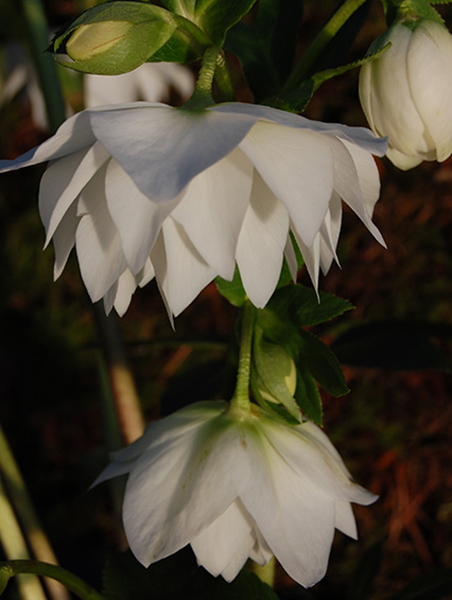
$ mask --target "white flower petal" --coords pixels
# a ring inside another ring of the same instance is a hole
[[[253,175],[253,166],[237,147],[228,155],[195,177],[190,183],[182,200],[172,213],[172,217],[181,224],[195,247],[204,260],[223,278],[231,280],[234,273],[237,242],[250,198]]]
[[[14,160],[0,160],[0,172],[10,171],[63,157],[89,147],[96,141],[91,129],[87,112],[83,111],[71,117],[65,121],[54,135],[40,145],[32,149]]]
[[[255,537],[254,532],[250,532],[243,540],[237,551],[232,557],[230,562],[221,572],[222,577],[229,583],[237,576],[249,557],[255,542]]]
[[[295,472],[267,440],[261,439],[261,447],[252,447],[256,453],[254,458],[252,482],[240,496],[245,507],[254,519],[262,534],[278,561],[292,578],[305,587],[313,585],[325,575],[334,532],[334,500],[319,488],[308,478]]]
[[[242,552],[239,560],[240,564],[231,579],[237,574],[249,556],[249,552],[254,544],[254,536],[250,535],[254,526],[254,522],[244,508],[240,500],[235,500],[215,521],[189,542],[199,563],[215,577],[224,572],[240,549],[250,545],[244,557]]]
[[[296,282],[297,278],[298,268],[298,264],[296,255],[291,237],[288,234],[287,238],[286,243],[284,250],[284,255],[293,281]]]
[[[410,40],[406,66],[411,95],[416,108],[424,124],[426,130],[424,136],[430,136],[432,143],[436,150],[436,159],[441,162],[448,158],[452,152],[452,35],[441,25],[431,22],[427,22],[417,27]]]
[[[308,247],[312,244],[325,216],[333,188],[333,159],[328,138],[307,130],[293,129],[269,123],[258,122],[239,146],[251,160],[267,185],[284,205],[289,213],[295,229]]]
[[[80,219],[77,216],[77,204],[73,203],[62,218],[54,234],[53,238],[55,254],[54,274],[54,280],[56,280],[61,274],[65,266],[71,251],[74,246],[76,230]]]
[[[323,273],[326,275],[334,259],[339,266],[339,260],[336,253],[336,250],[340,232],[342,219],[342,203],[338,194],[334,191],[330,202],[329,209],[324,222],[320,231],[320,267]]]
[[[101,145],[97,142],[90,147],[64,157],[51,163],[44,173],[40,183],[39,198],[39,207],[41,219],[46,229],[46,247],[52,237],[60,221],[69,207],[92,177],[109,159],[109,155]]]
[[[358,537],[356,523],[353,513],[353,510],[350,503],[346,501],[336,500],[335,503],[335,527],[340,531],[351,538],[356,540]]]
[[[209,423],[174,439],[169,443],[163,442],[144,453],[136,463],[129,477],[124,504],[124,522],[128,539],[133,551],[142,564],[147,565],[173,553],[187,544],[209,526],[230,506],[249,479],[250,471],[244,447],[240,442],[239,432],[234,428],[229,428],[226,420],[218,419],[216,427]],[[216,493],[221,488],[222,494]]]
[[[231,152],[246,135],[258,118],[250,116],[234,117],[210,111],[182,110],[151,103],[134,103],[136,104],[112,106],[110,110],[94,111],[90,112],[93,131],[98,139],[129,175],[144,194],[157,202],[173,198],[178,195],[193,178]]]
[[[108,165],[106,181],[106,197],[108,209],[120,235],[123,251],[132,273],[137,274],[143,267],[148,258],[164,220],[171,212],[179,200],[178,198],[164,203],[156,203],[147,197],[138,189],[133,181],[113,158]]]
[[[280,276],[283,259],[283,253],[288,234],[289,222],[288,213],[264,182],[257,171],[255,173],[250,203],[244,219],[238,242],[236,257],[242,280],[247,295],[257,308],[263,308],[266,304],[276,287]]]
[[[194,299],[199,293],[216,275],[215,271],[207,265],[190,241],[182,227],[169,216],[162,227],[167,267],[165,291],[169,305],[174,316],[178,316]],[[157,252],[151,252],[151,259],[156,267],[156,275],[158,276],[157,266],[154,257]]]
[[[80,209],[79,214],[83,214],[76,232],[76,249],[82,277],[93,302],[100,300],[103,296],[127,268],[127,264],[122,249],[120,237],[108,211],[105,195],[105,185],[106,167],[98,171],[81,193],[79,204]]]

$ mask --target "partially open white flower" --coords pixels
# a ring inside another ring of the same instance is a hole
[[[125,473],[129,474],[124,500],[123,517],[127,537],[134,555],[146,567],[190,544],[200,564],[215,576],[220,574],[228,581],[233,580],[249,557],[263,566],[274,555],[291,577],[306,588],[313,585],[325,575],[335,528],[353,538],[357,538],[356,525],[350,502],[367,505],[376,500],[376,496],[353,482],[339,455],[325,434],[310,421],[293,427],[270,416],[254,405],[251,413],[232,413],[225,402],[205,402],[192,405],[148,426],[143,436],[132,445],[115,454],[112,462],[99,477],[96,483]]]
[[[363,66],[360,73],[359,91],[362,107],[371,128],[377,135],[388,136],[389,144],[387,156],[399,169],[408,170],[425,160],[442,162],[452,154],[452,36],[444,26],[432,20],[421,20],[417,22],[397,22],[373,43],[372,50],[391,42],[392,46],[379,57]]]
[[[216,275],[231,280],[237,263],[248,297],[258,307],[264,307],[276,287],[285,253],[293,273],[297,267],[288,231],[293,230],[315,284],[320,266],[327,269],[333,259],[339,233],[342,197],[382,244],[382,237],[370,218],[379,193],[379,176],[372,154],[383,155],[387,144],[365,129],[317,122],[269,107],[235,103],[218,105],[202,110],[173,108],[162,104],[141,102],[88,109],[67,120],[52,138],[14,161],[0,161],[0,170],[6,171],[50,160],[40,184],[40,213],[47,232],[47,243],[53,238],[56,253],[55,277],[59,277],[74,243],[83,279],[93,302],[103,298],[107,311],[113,306],[123,314],[137,285],[143,285],[155,276],[170,311],[177,316]]]

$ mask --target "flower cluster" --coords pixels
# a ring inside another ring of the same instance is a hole
[[[334,257],[341,225],[342,200],[349,205],[381,244],[385,243],[371,219],[379,193],[379,176],[372,154],[383,155],[387,144],[365,129],[316,122],[269,107],[233,103],[213,106],[203,110],[173,108],[159,103],[138,102],[88,109],[68,119],[51,139],[14,161],[0,161],[0,170],[5,171],[50,161],[40,184],[39,203],[41,217],[47,231],[47,244],[53,238],[56,253],[54,275],[58,278],[75,244],[82,277],[93,302],[103,298],[107,313],[114,306],[119,314],[125,313],[135,288],[156,279],[170,313],[178,315],[216,275],[231,281],[237,264],[249,299],[258,307],[264,307],[278,283],[284,255],[295,278],[297,266],[289,231],[293,233],[315,286],[320,268],[326,273]]]
[[[220,574],[228,581],[234,579],[248,558],[264,566],[274,554],[291,578],[306,587],[312,586],[325,575],[335,528],[355,539],[358,535],[350,502],[367,505],[375,501],[376,496],[353,482],[339,455],[325,434],[310,421],[293,427],[253,404],[250,412],[234,410],[225,402],[204,402],[191,405],[158,422],[151,423],[141,438],[113,456],[113,461],[98,478],[97,483],[122,474],[128,474],[123,513],[126,534],[131,548],[138,560],[146,567],[190,544],[200,564],[215,576]]]

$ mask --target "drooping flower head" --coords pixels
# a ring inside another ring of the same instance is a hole
[[[452,153],[452,36],[444,26],[435,20],[418,18],[397,21],[373,43],[372,50],[382,47],[390,42],[392,46],[379,57],[363,66],[360,73],[359,92],[362,107],[371,128],[377,135],[388,136],[389,145],[387,156],[399,169],[407,170],[416,166],[423,161],[445,161]]]
[[[335,528],[356,539],[358,533],[350,502],[368,505],[377,497],[353,482],[339,455],[325,434],[310,421],[292,427],[254,405],[250,413],[229,410],[225,402],[204,402],[194,404],[150,425],[139,440],[113,456],[113,461],[98,478],[97,483],[122,474],[128,474],[123,511],[125,530],[132,552],[145,567],[190,544],[200,564],[214,576],[221,575],[228,581],[233,580],[249,557],[263,566],[274,555],[291,577],[305,587],[312,586],[325,575]]]
[[[292,272],[296,273],[296,259],[288,231],[292,231],[316,286],[320,267],[326,272],[334,259],[341,223],[341,199],[349,205],[382,244],[382,237],[370,218],[379,193],[379,177],[372,154],[382,155],[387,145],[365,129],[316,122],[269,107],[234,103],[218,105],[202,110],[173,108],[159,103],[133,103],[88,109],[68,119],[51,139],[14,161],[0,161],[0,170],[10,170],[50,161],[41,181],[39,197],[40,213],[47,232],[46,244],[53,238],[55,249],[55,278],[61,274],[71,250],[75,245],[83,279],[93,302],[103,298],[107,312],[114,306],[123,315],[136,288],[155,277],[171,313],[178,315],[215,276],[231,280],[237,263],[248,298],[258,307],[264,307],[276,287],[284,255]]]

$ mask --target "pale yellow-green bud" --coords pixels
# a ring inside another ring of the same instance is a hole
[[[66,45],[67,54],[74,60],[87,60],[97,55],[108,51],[124,39],[130,32],[135,25],[126,21],[105,21],[103,22],[95,23],[79,26],[70,37]]]

